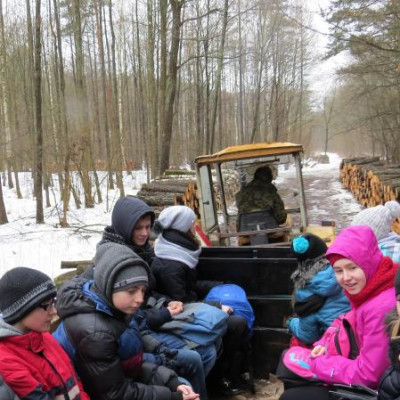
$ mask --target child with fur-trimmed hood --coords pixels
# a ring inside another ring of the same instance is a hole
[[[291,278],[294,284],[293,306],[296,317],[290,318],[287,323],[289,329],[294,336],[303,343],[307,345],[311,344],[320,338],[325,331],[338,316],[347,312],[350,308],[349,302],[337,281],[334,272],[325,256],[327,249],[325,242],[317,236],[309,233],[296,237],[292,242],[292,249],[298,261],[298,267],[292,275]]]

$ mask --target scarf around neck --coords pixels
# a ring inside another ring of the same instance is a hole
[[[358,294],[352,295],[344,290],[345,293],[354,307],[358,307],[366,301],[371,298],[376,296],[385,290],[394,287],[394,280],[398,267],[398,265],[394,263],[390,257],[383,257],[379,265],[377,270],[370,280],[366,285]]]
[[[164,259],[178,261],[184,263],[191,269],[195,269],[198,263],[199,255],[201,251],[201,247],[189,241],[189,239],[182,234],[178,234],[177,232],[169,232],[165,231],[156,240],[154,249],[156,257],[162,258]]]

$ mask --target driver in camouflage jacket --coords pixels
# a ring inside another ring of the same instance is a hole
[[[278,225],[285,223],[287,216],[283,202],[275,187],[272,183],[272,172],[269,166],[262,166],[257,169],[252,180],[236,194],[236,202],[239,214],[243,213],[267,210],[270,210]]]

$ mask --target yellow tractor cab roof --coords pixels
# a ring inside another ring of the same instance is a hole
[[[195,162],[200,166],[206,164],[217,163],[219,164],[225,162],[266,157],[284,155],[288,155],[298,153],[303,153],[303,145],[286,142],[264,142],[262,143],[250,144],[231,146],[211,155],[204,155],[195,158]]]

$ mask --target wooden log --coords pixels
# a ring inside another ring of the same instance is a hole
[[[166,170],[163,175],[170,178],[172,176],[195,176],[196,174],[196,172],[191,170]]]
[[[154,195],[151,191],[151,195],[146,192],[138,192],[137,197],[144,201],[145,202],[150,206],[165,206],[174,205],[174,193],[167,193],[167,192],[157,195],[154,191]]]
[[[172,186],[177,186],[186,188],[187,187],[189,183],[193,182],[193,180],[191,179],[170,179],[158,180],[159,179],[152,181],[151,180],[150,185],[156,184],[161,187],[162,186],[167,186],[165,187]]]
[[[362,165],[369,164],[377,162],[380,163],[380,157],[366,157],[359,160],[356,160],[351,163],[353,165],[361,166]]]
[[[80,260],[78,261],[61,261],[61,269],[78,268],[84,268],[93,264],[93,260]]]
[[[169,185],[159,185],[158,182],[156,182],[149,184],[143,184],[140,190],[140,192],[168,192],[181,194],[182,193],[186,190],[185,186],[175,185],[167,186]]]
[[[368,171],[368,177],[372,179],[372,177],[377,177],[381,180],[388,179],[392,179],[396,177],[399,177],[400,179],[400,170],[387,170],[385,171]]]

